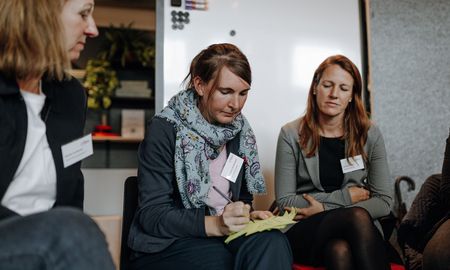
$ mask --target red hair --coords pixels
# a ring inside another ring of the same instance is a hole
[[[354,80],[352,92],[352,102],[349,103],[346,109],[344,119],[344,133],[343,138],[348,141],[348,146],[345,154],[347,158],[361,154],[366,161],[367,155],[364,151],[364,146],[366,142],[368,133],[371,123],[363,104],[362,97],[362,80],[358,69],[354,63],[346,57],[342,55],[335,55],[329,57],[322,62],[316,70],[309,91],[305,115],[300,119],[299,140],[300,147],[306,151],[306,156],[310,157],[314,155],[320,144],[320,136],[319,131],[320,127],[319,120],[319,111],[315,96],[313,93],[317,86],[325,70],[332,65],[337,65],[349,73]]]

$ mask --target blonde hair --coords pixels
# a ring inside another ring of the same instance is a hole
[[[320,138],[319,129],[320,127],[318,118],[319,110],[314,92],[325,70],[332,65],[337,65],[349,73],[352,77],[354,81],[353,85],[352,102],[348,104],[345,112],[344,121],[344,139],[348,139],[348,147],[345,154],[347,158],[361,154],[366,161],[368,155],[364,151],[364,146],[366,142],[371,122],[364,107],[362,97],[362,80],[358,69],[354,63],[346,57],[342,55],[335,55],[329,57],[323,61],[315,71],[310,87],[305,115],[300,119],[299,140],[300,147],[306,151],[306,156],[310,157],[314,155],[320,143]]]
[[[63,4],[68,0],[0,0],[0,72],[5,76],[11,79],[22,80],[41,77],[45,73],[48,78],[55,78],[59,80],[63,79],[65,75],[65,70],[70,67],[70,59],[65,45],[64,30],[61,20],[61,15]]]

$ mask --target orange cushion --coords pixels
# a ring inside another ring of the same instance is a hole
[[[393,263],[389,264],[391,265],[391,270],[405,270],[405,267],[402,265],[397,264]]]

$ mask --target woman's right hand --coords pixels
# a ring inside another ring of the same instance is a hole
[[[250,221],[250,205],[244,203],[239,201],[240,202],[235,202],[231,203],[226,206],[222,215],[222,226],[221,231],[225,234],[223,235],[228,235],[233,232],[237,232],[245,228],[246,224]]]
[[[356,202],[364,201],[370,198],[370,192],[366,189],[362,187],[354,186],[353,186],[348,189],[349,191],[352,203],[353,204],[358,203]]]
[[[206,232],[208,236],[223,236],[231,234],[233,232],[237,232],[245,228],[246,224],[250,221],[250,205],[246,204],[242,202],[234,202],[227,205],[224,210],[223,214],[220,216],[205,216],[205,226]]]

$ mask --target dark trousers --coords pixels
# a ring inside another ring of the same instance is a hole
[[[192,269],[201,270],[212,270],[247,269],[245,270],[256,269],[260,270],[269,269],[273,270],[280,269],[292,269],[292,256],[289,244],[285,236],[277,230],[253,234],[247,237],[241,237],[232,241],[228,244],[223,243],[225,238],[221,237],[213,238],[186,238],[177,240],[170,246],[161,252],[157,253],[143,255],[132,262],[132,269],[139,270],[156,269],[167,270],[177,270],[181,269],[186,270]]]
[[[10,217],[0,221],[0,270],[76,270],[80,269],[113,270],[114,264],[107,248],[107,244],[103,234],[93,220],[79,210],[67,208],[58,208],[48,211],[23,217],[19,216]]]

